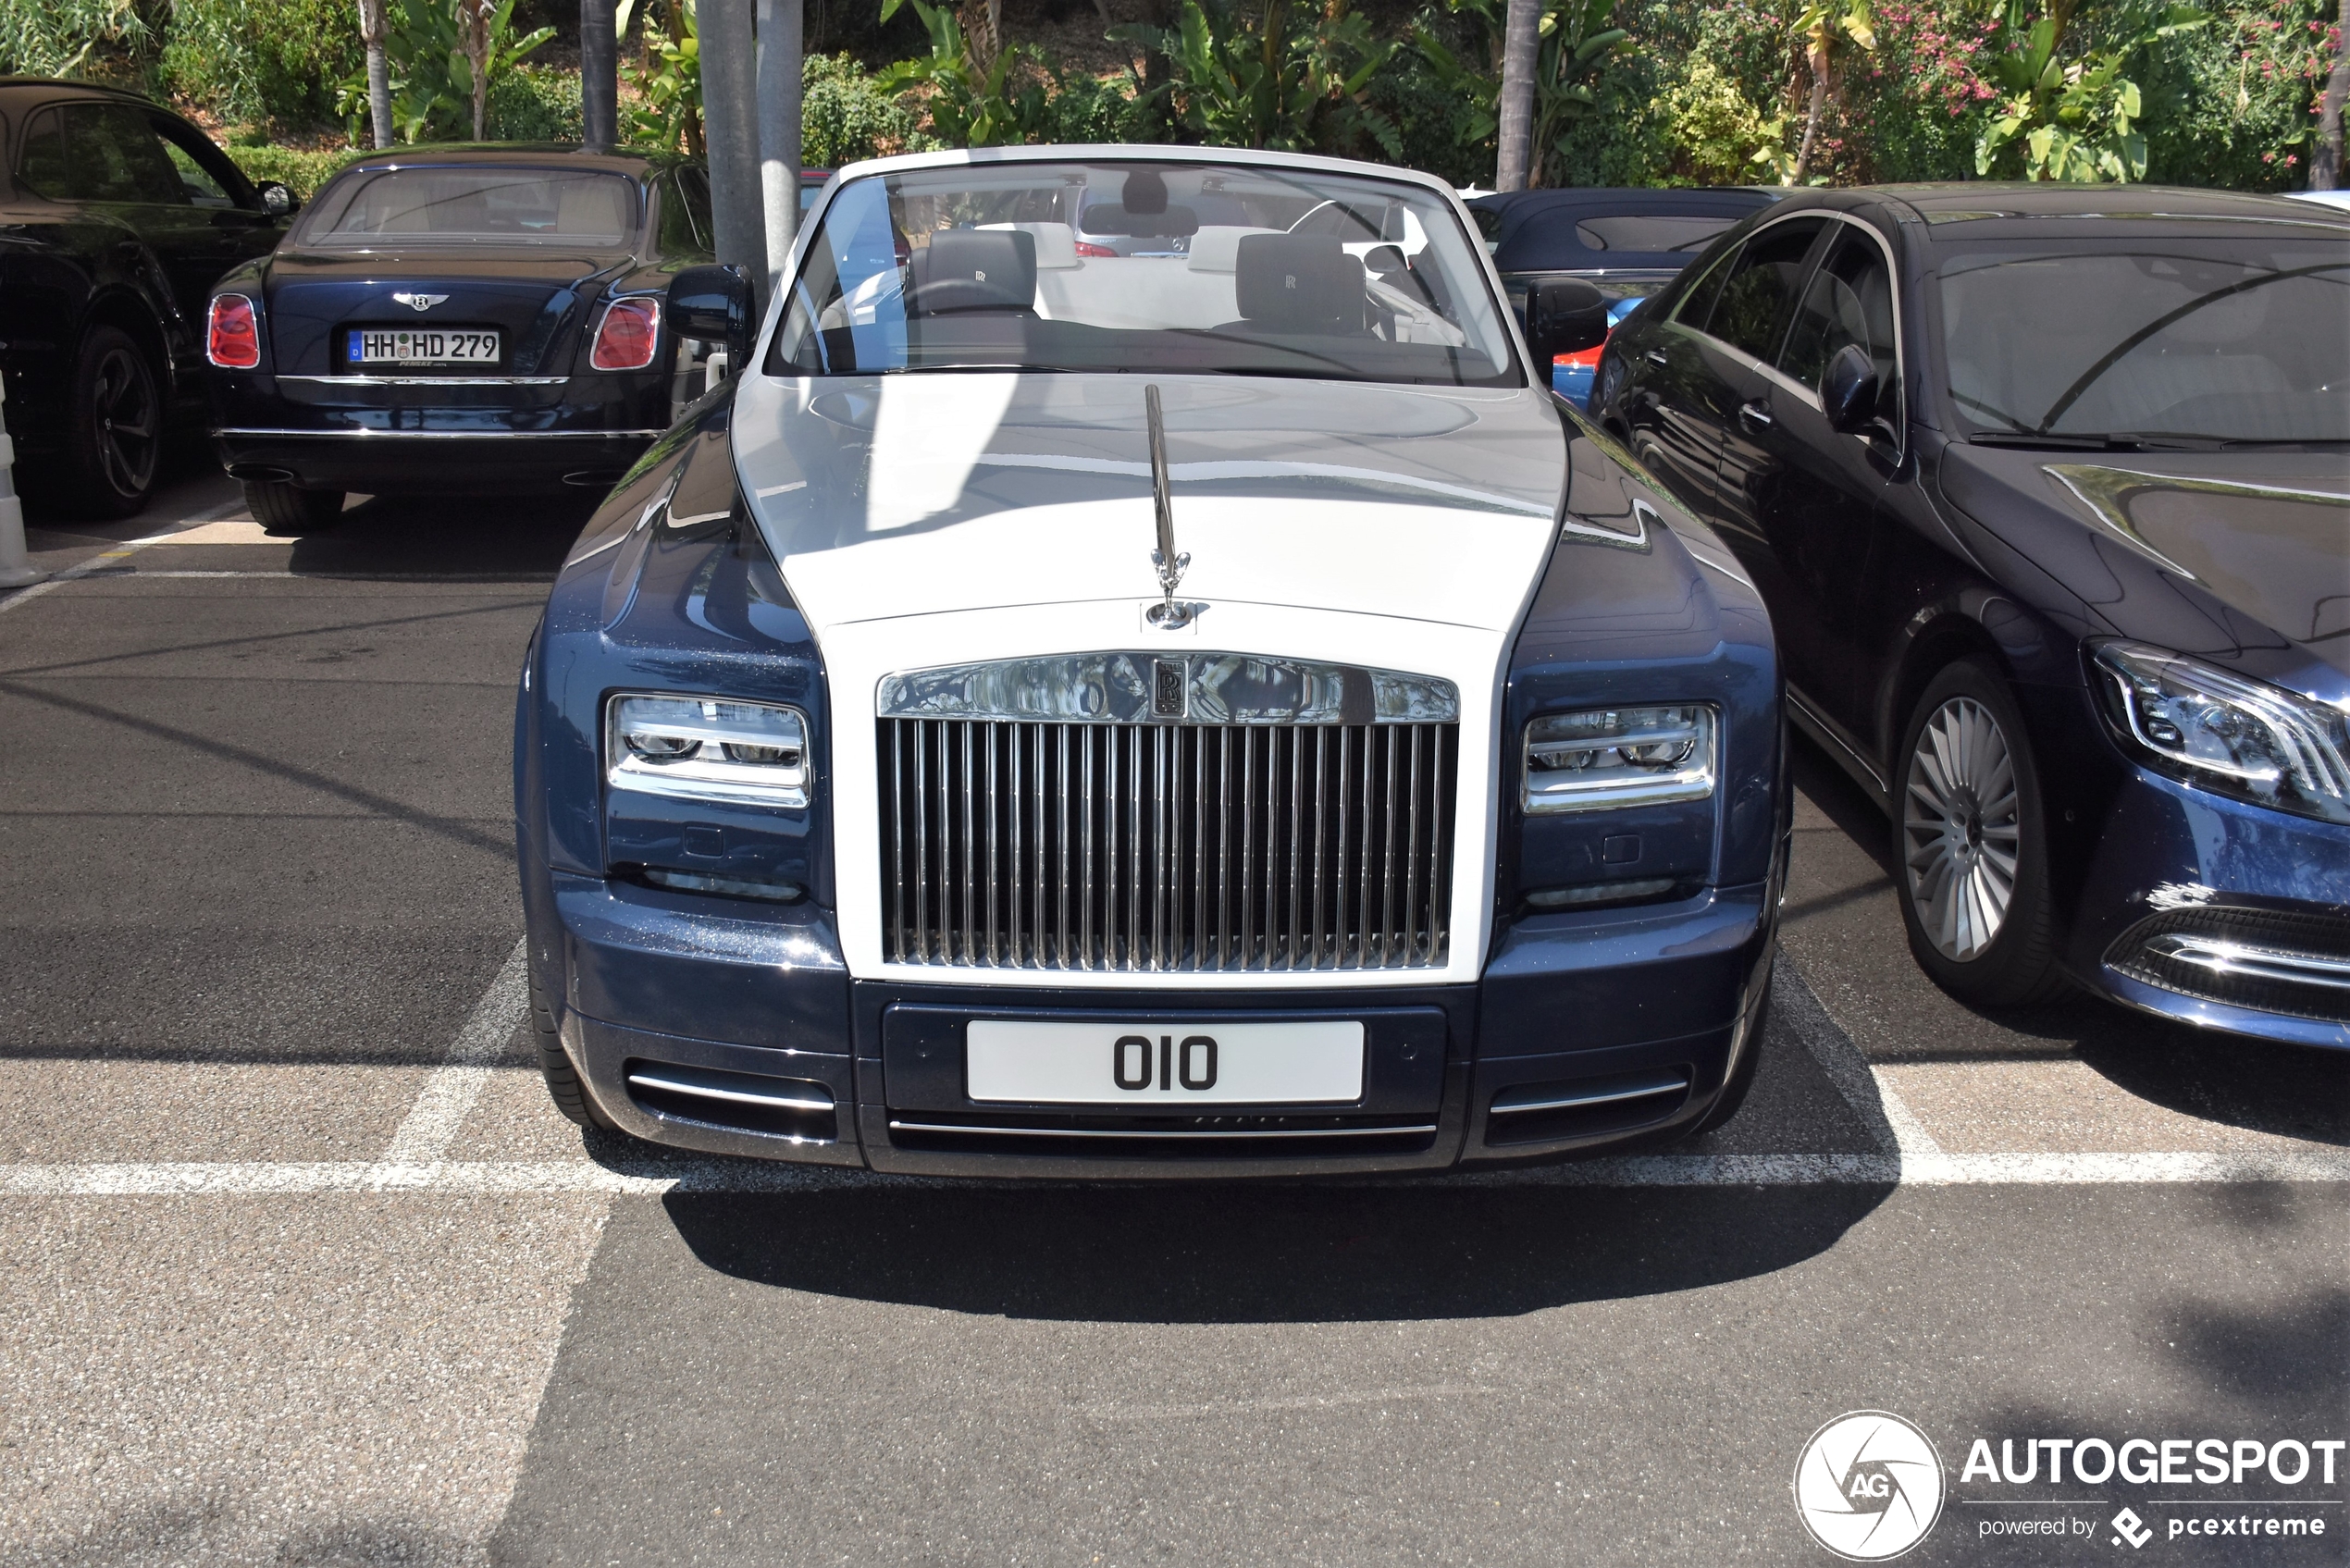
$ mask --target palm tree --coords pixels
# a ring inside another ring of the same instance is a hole
[[[1811,0],[1795,23],[1795,31],[1804,40],[1806,61],[1812,81],[1805,128],[1789,183],[1801,184],[1807,176],[1816,142],[1819,127],[1831,89],[1836,60],[1847,37],[1865,51],[1874,49],[1874,21],[1867,0]]]
[[[380,150],[392,144],[393,130],[389,67],[385,45],[386,32],[384,0],[357,0],[361,35],[365,50],[370,118],[375,147]]]
[[[1542,0],[1508,0],[1505,15],[1503,67],[1499,100],[1496,189],[1504,192],[1527,189],[1532,165],[1533,109]]]

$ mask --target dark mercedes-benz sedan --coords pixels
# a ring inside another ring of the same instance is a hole
[[[2278,199],[2173,190],[1968,186],[1799,194],[1733,232],[1616,331],[1601,364],[1595,409],[1671,493],[1721,531],[1770,606],[1787,663],[1789,712],[1884,805],[1911,951],[1943,987],[1974,1003],[2033,1003],[2072,981],[2121,1003],[2220,1031],[2338,1048],[2350,1046],[2350,216]]]
[[[1541,294],[1522,336],[1459,201],[1433,178],[1324,158],[1206,149],[1036,147],[913,155],[844,168],[810,220],[785,290],[737,378],[699,401],[605,503],[562,571],[525,661],[514,753],[520,863],[539,1056],[556,1102],[577,1120],[697,1149],[945,1174],[1165,1176],[1435,1169],[1695,1134],[1737,1110],[1757,1061],[1788,823],[1777,664],[1761,600],[1722,545],[1528,372],[1550,352],[1598,342],[1604,316],[1586,286]],[[1075,220],[1108,203],[1143,220],[1217,200],[1227,221],[1179,253],[1088,254]],[[1334,204],[1417,247],[1372,263],[1303,220]]]
[[[677,272],[711,257],[707,185],[698,165],[654,154],[591,155],[563,147],[489,146],[390,150],[355,162],[320,191],[276,252],[229,273],[210,291],[205,339],[217,451],[264,524],[291,532],[331,523],[346,493],[510,491],[565,484],[608,488],[671,421],[680,395],[697,389],[701,370],[662,327],[661,302]]]

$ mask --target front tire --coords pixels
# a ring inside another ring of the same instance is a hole
[[[76,357],[63,475],[68,504],[82,515],[103,519],[129,518],[143,509],[153,489],[164,443],[164,406],[155,370],[132,339],[118,327],[100,326],[87,334]]]
[[[595,1101],[563,1047],[551,1005],[534,976],[529,982],[529,1019],[543,1076],[554,1105],[566,1118],[583,1127],[609,1132],[621,1131]]]
[[[242,490],[248,509],[268,533],[297,535],[312,533],[332,526],[341,513],[345,492],[304,489],[284,481],[242,481]]]
[[[1711,1132],[1730,1122],[1739,1113],[1756,1078],[1765,1033],[1770,1017],[1772,979],[1765,974],[1762,995],[1754,1007],[1750,1021],[1742,1040],[1742,1056],[1732,1067],[1726,1081],[1713,1105],[1685,1136],[1692,1140]]]
[[[2021,712],[2003,680],[1984,661],[1968,659],[1945,667],[1929,683],[1911,715],[1897,759],[1894,852],[1900,868],[1900,906],[1912,953],[1931,979],[1961,1002],[1986,1006],[2036,1006],[2054,999],[2066,986],[2056,962],[2057,923],[2048,879],[2045,807],[2030,741]]]

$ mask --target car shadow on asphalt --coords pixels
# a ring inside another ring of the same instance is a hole
[[[1938,992],[1904,952],[1896,952],[1873,977],[1877,985],[1912,992],[1928,1010],[1973,1015],[1964,1047],[1953,1050],[1901,1048],[1890,1054],[1867,1042],[1872,1057],[1881,1062],[1918,1063],[2075,1059],[2131,1095],[2181,1114],[2241,1129],[2333,1144],[2350,1144],[2350,1053],[2282,1045],[2201,1031],[2077,993],[2049,1006],[2026,1010],[1977,1007]],[[1788,902],[1784,913],[1789,922],[1825,911],[1844,912],[1869,899],[1884,902],[1884,920],[1898,922],[1891,836],[1886,819],[1864,792],[1815,746],[1805,739],[1795,747],[1793,772],[1800,793],[1874,864],[1885,879]]]
[[[785,1194],[671,1193],[663,1202],[680,1237],[704,1266],[744,1281],[854,1299],[1030,1319],[1201,1324],[1378,1321],[1516,1315],[1572,1303],[1647,1297],[1769,1275],[1824,1253],[1890,1193],[1885,1186],[1671,1189],[1397,1182],[1342,1185],[846,1186]]]
[[[369,497],[349,507],[332,527],[293,538],[289,569],[301,575],[413,575],[431,577],[545,579],[553,577],[603,493],[580,489],[539,494],[472,498],[402,496]]]

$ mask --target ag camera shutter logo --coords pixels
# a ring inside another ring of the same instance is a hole
[[[1937,1520],[1945,1500],[1945,1475],[1937,1451],[1921,1429],[1899,1416],[1878,1411],[1859,1411],[1837,1417],[1814,1433],[1802,1451],[1793,1481],[1794,1502],[1805,1528],[1823,1548],[1850,1562],[1878,1562],[1899,1557],[1925,1537]]]

